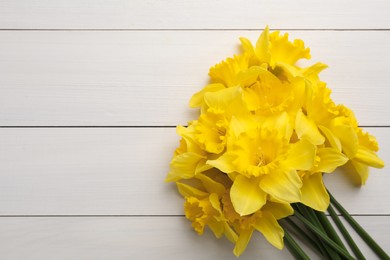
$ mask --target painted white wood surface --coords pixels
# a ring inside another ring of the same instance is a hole
[[[0,31],[0,125],[121,125],[158,125],[162,126],[184,124],[195,117],[196,112],[188,107],[188,101],[192,94],[198,91],[208,82],[208,68],[239,51],[239,36],[245,36],[256,40],[261,31],[86,31]],[[388,60],[390,56],[390,31],[293,31],[290,38],[303,38],[312,51],[312,60],[304,63],[324,62],[330,67],[322,73],[322,78],[332,88],[334,101],[345,104],[354,110],[361,125],[390,125],[390,117],[382,111],[390,111],[388,84],[386,75],[390,75]]]
[[[233,246],[226,238],[216,239],[211,232],[207,232],[202,236],[198,236],[191,228],[187,220],[183,217],[68,217],[64,218],[48,217],[21,217],[17,218],[2,218],[0,222],[0,239],[1,243],[0,252],[2,259],[16,260],[23,259],[73,259],[77,260],[120,259],[187,259],[192,260],[203,259],[207,260],[220,259],[237,259],[232,253]],[[245,253],[238,259],[242,260],[251,259],[293,259],[286,249],[280,251],[272,247],[259,233],[255,233]],[[390,221],[390,216],[359,216],[355,219],[369,232],[373,235],[374,239],[385,248],[390,248],[390,225],[386,224]],[[368,259],[376,259],[375,254],[359,239],[355,241]],[[313,259],[319,259],[315,254],[309,253]],[[352,235],[354,231],[348,228]],[[377,230],[381,230],[380,234]]]
[[[167,184],[163,182],[169,169],[169,162],[179,139],[174,128],[63,128],[47,129],[49,128],[19,129],[0,129],[0,144],[2,148],[0,156],[0,215],[183,215],[183,200],[177,192],[174,184]],[[326,176],[327,186],[352,214],[390,214],[390,200],[382,198],[389,196],[390,176],[385,170],[372,169],[367,185],[359,189],[351,185],[340,172]],[[378,139],[382,148],[379,154],[385,162],[390,162],[390,128],[368,128]]]
[[[312,50],[312,62],[321,61],[331,66],[321,75],[331,88],[336,102],[346,104],[355,111],[361,125],[372,126],[366,129],[377,136],[381,148],[380,155],[388,166],[390,162],[390,127],[390,114],[388,78],[390,71],[388,64],[390,39],[390,4],[388,0],[364,1],[295,1],[279,0],[273,1],[253,0],[249,1],[221,0],[198,1],[90,0],[0,0],[0,126],[16,126],[11,128],[0,128],[0,259],[234,259],[231,244],[225,240],[215,240],[208,231],[203,237],[197,236],[182,215],[182,200],[172,185],[163,183],[172,153],[179,141],[172,126],[185,123],[197,114],[186,106],[190,96],[206,84],[209,67],[238,51],[238,36],[245,36],[254,40],[267,23],[274,29],[291,29],[290,38],[302,38]],[[390,252],[390,205],[389,194],[390,176],[386,169],[372,171],[366,186],[359,189],[351,186],[340,173],[326,176],[327,186],[342,203],[386,250]],[[274,249],[260,237],[255,239],[241,259],[292,259],[288,252]],[[376,259],[371,251],[359,241],[362,249],[369,259]],[[77,126],[130,126],[126,128],[81,128]],[[27,126],[49,126],[54,128],[32,128]],[[131,126],[160,126],[137,128]],[[60,128],[54,126],[76,126]]]
[[[258,29],[268,23],[274,28],[295,29],[386,29],[390,28],[389,5],[387,0],[358,1],[354,0],[334,0],[320,1],[300,0],[292,2],[283,0],[263,0],[249,1],[227,0],[198,1],[164,0],[157,1],[133,0],[129,1],[121,0],[70,0],[66,1],[56,0],[0,0],[0,28],[15,29],[142,29]]]

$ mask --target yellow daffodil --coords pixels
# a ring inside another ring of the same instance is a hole
[[[382,168],[384,165],[383,161],[374,153],[378,150],[378,146],[374,137],[362,131],[358,126],[357,121],[353,112],[345,106],[341,105],[336,106],[330,97],[330,91],[322,82],[310,89],[306,105],[307,117],[298,111],[295,129],[300,137],[309,139],[313,144],[322,144],[325,137],[330,146],[343,152],[350,160],[347,164],[347,171],[355,182],[360,185],[365,183],[368,176],[368,166]]]
[[[234,182],[230,192],[232,203],[237,213],[243,216],[251,214],[260,209],[266,202],[266,198],[267,194],[287,203],[296,202],[300,201],[300,190],[302,182],[296,170],[307,170],[312,168],[314,164],[316,150],[315,146],[304,140],[291,144],[288,139],[284,137],[284,130],[281,134],[278,128],[263,128],[255,127],[250,130],[245,131],[235,138],[235,142],[223,155],[216,159],[207,161],[208,164],[228,174]],[[287,118],[285,124],[288,124]]]
[[[240,88],[236,87],[234,88],[229,88],[216,92],[206,93],[204,97],[207,111],[201,114],[198,120],[194,125],[195,129],[195,138],[205,151],[217,154],[221,153],[225,148],[228,132],[230,122],[233,116],[242,116],[249,115],[249,111],[247,110],[242,96],[242,92]]]
[[[268,116],[277,113],[290,110],[294,100],[296,98],[294,90],[295,85],[290,82],[281,80],[265,68],[259,67],[251,67],[251,73],[255,75],[250,75],[252,80],[244,82],[247,84],[241,83],[240,85],[244,90],[244,98],[249,110],[254,111],[258,114]]]
[[[184,206],[186,218],[190,220],[195,231],[199,234],[203,234],[205,226],[207,226],[214,232],[215,236],[219,238],[223,235],[225,231],[225,227],[228,227],[226,223],[221,219],[223,219],[220,202],[216,193],[212,193],[210,194],[187,185],[185,184],[177,183],[179,190],[185,198],[185,202]],[[235,233],[231,230],[232,234]]]
[[[382,168],[384,167],[384,162],[378,157],[376,153],[378,150],[378,144],[375,137],[364,131],[360,128],[356,128],[356,132],[358,143],[357,147],[356,152],[350,160],[346,166],[347,172],[355,184],[362,185],[366,183],[369,173],[369,167]]]
[[[257,230],[274,246],[279,249],[283,249],[283,241],[284,231],[278,223],[277,220],[278,220],[293,214],[293,208],[288,204],[280,203],[269,201],[262,207],[262,209],[248,216],[241,216],[236,212],[231,200],[228,192],[223,198],[222,196],[223,212],[230,225],[232,225],[238,236],[235,247],[233,251],[236,256],[238,256],[242,254],[246,248],[252,235],[253,231]]]
[[[229,58],[213,67],[209,70],[209,75],[213,83],[219,83],[223,84],[227,87],[232,87],[237,86],[240,72],[248,68],[249,64],[249,55],[244,54],[242,55],[237,55],[232,58]]]
[[[188,179],[193,177],[197,174],[210,168],[210,166],[206,165],[207,157],[207,152],[203,151],[200,146],[196,141],[195,132],[193,124],[192,124],[186,128],[181,126],[177,126],[177,133],[183,137],[182,141],[180,143],[180,147],[176,150],[173,158],[170,164],[170,171],[166,177],[166,181],[176,181],[182,179]]]
[[[303,58],[310,59],[310,48],[305,48],[303,40],[297,39],[293,42],[288,41],[288,34],[280,35],[280,31],[276,31],[272,33],[269,33],[269,29],[267,26],[258,39],[254,47],[249,40],[245,38],[240,38],[244,52],[250,54],[255,60],[257,64],[267,63],[272,67],[279,63],[284,64],[293,65],[299,60]]]

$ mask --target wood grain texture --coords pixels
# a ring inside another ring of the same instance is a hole
[[[273,29],[289,29],[290,38],[302,38],[311,49],[313,60],[304,64],[322,61],[331,67],[322,73],[322,77],[333,91],[333,99],[354,109],[360,125],[371,126],[365,129],[377,136],[381,149],[379,154],[387,166],[390,162],[390,93],[388,85],[390,47],[390,5],[388,0],[359,1],[259,0],[246,1],[228,0],[193,1],[113,0],[0,0],[0,126],[17,126],[10,128],[0,128],[0,258],[5,260],[34,259],[236,259],[231,252],[233,247],[226,239],[216,240],[210,232],[201,237],[194,233],[190,224],[183,216],[183,201],[172,184],[163,183],[170,160],[179,139],[172,126],[186,123],[197,116],[197,111],[187,108],[189,98],[206,84],[209,67],[239,51],[238,37],[243,36],[255,40],[267,23]],[[326,186],[386,250],[390,252],[390,204],[389,195],[390,177],[386,168],[382,170],[373,169],[366,186],[359,189],[350,185],[345,176],[340,172],[325,176]],[[260,235],[255,237],[241,259],[293,259],[289,252],[275,250]],[[363,242],[357,238],[359,246],[369,259],[377,259]],[[50,128],[52,126],[76,126],[72,128]],[[49,128],[33,128],[28,126],[49,126]],[[150,126],[124,128],[114,126]],[[311,253],[312,259],[319,259]]]
[[[96,259],[205,259],[237,259],[232,253],[233,245],[225,238],[217,239],[208,231],[202,236],[198,236],[191,228],[190,223],[183,217],[110,217],[54,218],[50,217],[40,218],[0,218],[0,254],[3,259],[11,260],[16,259],[65,259]],[[246,251],[239,259],[293,259],[286,249],[280,251],[274,248],[259,234],[255,233]],[[386,224],[390,221],[390,216],[357,216],[357,220],[376,240],[383,248],[390,248],[390,225]],[[355,240],[367,259],[376,259],[375,255],[370,250],[361,240]],[[319,259],[311,251],[311,259]]]
[[[46,125],[50,126],[61,125],[75,126],[86,125],[102,126],[107,125],[145,126],[158,125],[162,126],[184,124],[195,118],[197,112],[188,108],[188,102],[192,94],[200,90],[208,81],[207,73],[210,66],[239,51],[238,46],[240,36],[246,36],[255,41],[261,31],[124,31],[119,32],[105,31],[101,32],[91,31],[30,32],[22,31],[0,31],[0,115],[0,125]],[[292,38],[302,38],[312,50],[312,61],[302,63],[308,64],[320,61],[328,64],[330,68],[322,73],[322,78],[333,91],[333,96],[336,103],[343,103],[354,110],[361,125],[390,125],[390,118],[385,111],[390,111],[388,80],[384,77],[390,74],[390,68],[387,64],[390,53],[390,31],[361,32],[307,31],[295,31],[291,33]]]
[[[192,1],[173,0],[169,1],[156,1],[134,0],[130,1],[116,0],[101,0],[97,2],[93,0],[72,0],[68,1],[54,0],[0,0],[0,28],[13,29],[257,29],[267,23],[275,28],[302,29],[390,29],[389,5],[387,0],[361,1],[341,1],[333,0],[318,2],[307,0],[301,0],[292,2],[279,0],[240,1],[234,0]]]
[[[0,132],[0,215],[183,215],[183,200],[177,192],[174,184],[168,184],[163,181],[169,169],[169,162],[179,139],[174,128],[68,128],[58,128],[54,129],[40,128],[6,129],[2,128]],[[389,196],[390,176],[385,170],[372,169],[367,185],[360,189],[352,186],[341,173],[326,176],[327,186],[349,211],[354,214],[390,214],[390,200],[382,199]],[[368,130],[377,137],[382,149],[379,154],[388,165],[390,161],[390,128],[369,128]]]

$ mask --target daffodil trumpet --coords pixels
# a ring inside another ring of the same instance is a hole
[[[357,184],[362,185],[367,181],[369,167],[383,168],[384,163],[376,154],[379,148],[375,137],[360,128],[353,112],[345,106],[336,104],[330,97],[331,91],[318,75],[328,66],[319,62],[306,67],[299,66],[297,62],[302,59],[310,59],[310,51],[301,39],[290,41],[287,34],[282,34],[278,31],[272,32],[266,27],[254,45],[247,38],[240,38],[242,52],[221,62],[209,70],[210,83],[193,95],[189,106],[200,110],[198,119],[190,121],[186,127],[178,126],[177,133],[181,138],[179,147],[175,150],[166,181],[176,183],[179,192],[184,198],[185,217],[190,220],[195,231],[201,235],[207,227],[219,238],[223,236],[234,244],[233,252],[237,257],[244,252],[254,232],[261,233],[275,248],[282,249],[285,241],[294,256],[306,257],[294,239],[280,223],[282,219],[299,216],[306,227],[307,236],[315,238],[315,247],[330,258],[351,257],[340,241],[324,213],[330,205],[330,196],[323,182],[323,174],[331,174],[338,168],[343,168]],[[289,226],[303,228],[294,223]]]

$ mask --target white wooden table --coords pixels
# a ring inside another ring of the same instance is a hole
[[[197,236],[183,215],[182,202],[173,185],[163,183],[172,153],[179,141],[174,126],[195,118],[196,112],[187,107],[190,96],[206,84],[209,67],[238,51],[238,36],[246,36],[254,41],[265,26],[290,32],[290,37],[303,39],[312,51],[312,62],[321,61],[330,66],[321,76],[333,90],[333,97],[337,103],[344,103],[355,111],[361,125],[377,136],[381,149],[379,154],[389,167],[390,163],[390,47],[390,1],[321,1],[253,0],[244,2],[233,0],[193,1],[97,0],[0,0],[0,259],[235,259],[231,251],[233,247],[226,239],[216,240],[209,231],[203,236]],[[327,186],[343,204],[386,250],[390,252],[390,174],[386,168],[382,170],[372,170],[367,185],[360,189],[352,187],[340,173],[326,177]],[[291,259],[287,250],[279,251],[273,248],[259,235],[255,237],[241,259]],[[375,259],[374,255],[358,240],[369,259]]]

